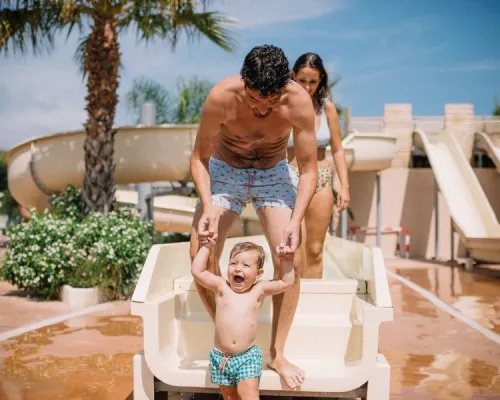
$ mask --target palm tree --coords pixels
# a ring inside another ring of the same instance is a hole
[[[329,82],[328,85],[328,89],[327,93],[329,98],[333,100],[333,90],[335,86],[339,83],[341,79],[340,77],[336,77],[334,80]],[[343,114],[343,109],[339,104],[334,102],[337,112],[340,118]]]
[[[175,115],[175,122],[179,124],[195,124],[199,123],[202,110],[204,103],[213,85],[212,83],[206,80],[200,80],[195,77],[186,82],[181,76],[178,80],[177,89],[177,93]]]
[[[212,82],[194,77],[188,80],[180,76],[177,80],[177,93],[175,97],[161,84],[155,81],[143,78],[134,81],[132,87],[126,94],[127,106],[134,114],[138,123],[140,119],[141,106],[146,102],[152,102],[156,107],[156,124],[163,124],[169,123],[182,124],[195,124],[199,123],[202,109],[205,101],[210,91],[213,86]]]
[[[205,11],[209,0],[95,0],[91,1],[77,0],[0,0],[0,52],[19,51],[25,54],[30,48],[36,55],[43,50],[52,48],[55,36],[66,29],[69,36],[76,26],[82,38],[76,57],[82,62],[82,70],[87,76],[88,95],[86,96],[88,117],[85,124],[86,138],[84,146],[86,170],[83,185],[86,212],[108,212],[112,207],[114,196],[114,163],[113,158],[115,130],[113,125],[118,98],[119,70],[121,57],[118,38],[120,34],[128,29],[134,29],[141,40],[148,41],[157,38],[165,40],[174,48],[182,31],[192,40],[203,35],[226,51],[233,51],[234,43],[225,27],[229,21],[218,13]]]
[[[142,105],[146,102],[151,102],[155,104],[156,114],[156,123],[157,125],[172,123],[173,119],[172,112],[174,106],[172,97],[168,90],[162,85],[155,81],[142,78],[133,81],[132,87],[126,94],[127,107],[135,114],[137,124],[140,120],[140,114]]]
[[[493,116],[500,116],[500,103],[499,103],[497,98],[495,95],[494,104]]]

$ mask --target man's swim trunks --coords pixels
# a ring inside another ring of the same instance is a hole
[[[209,160],[209,173],[211,182],[212,200],[212,204],[227,209],[234,211],[239,214],[248,202],[252,201],[256,212],[262,207],[284,207],[294,209],[296,198],[296,192],[291,179],[287,161],[283,160],[279,162],[271,168],[265,169],[245,168],[247,169],[234,168],[225,162],[212,158]]]

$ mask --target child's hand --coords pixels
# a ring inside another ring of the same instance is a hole
[[[205,247],[210,249],[215,247],[216,243],[216,242],[213,238],[209,237],[201,241],[200,244]]]

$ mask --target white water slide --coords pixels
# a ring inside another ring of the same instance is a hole
[[[436,181],[449,209],[455,230],[459,233],[464,244],[469,251],[471,259],[487,262],[500,263],[500,226],[490,203],[484,192],[474,171],[454,136],[445,131],[429,134],[417,130],[414,135],[415,144],[425,151],[431,165]],[[485,134],[477,135],[490,150],[489,154],[498,161],[498,149]]]
[[[48,206],[49,194],[60,192],[69,184],[80,188],[84,175],[84,158],[83,147],[85,136],[85,131],[73,131],[34,138],[23,142],[10,149],[7,155],[8,165],[8,185],[13,196],[24,209],[36,208],[41,211]],[[164,181],[190,182],[189,160],[194,144],[198,125],[169,125],[171,126],[125,127],[119,128],[115,138],[115,184],[124,185],[147,182]],[[373,134],[364,134],[354,133],[343,139],[350,170],[358,171],[381,170],[389,167],[396,150],[396,141],[394,137],[379,133]],[[154,197],[154,221],[156,231],[189,233],[195,208],[196,199],[192,197],[173,195]],[[260,225],[252,207],[247,207],[242,214],[242,223],[237,221],[232,228],[229,236],[237,236],[261,233]],[[117,201],[137,205],[138,193],[132,190],[117,190],[116,195]]]

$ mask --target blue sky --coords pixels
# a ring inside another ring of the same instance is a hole
[[[141,77],[153,79],[173,89],[178,76],[203,78],[216,81],[230,74],[238,74],[244,56],[253,46],[268,43],[283,47],[292,65],[300,54],[310,51],[320,53],[332,76],[340,75],[341,81],[334,96],[337,102],[350,107],[354,116],[381,116],[384,103],[412,103],[414,115],[442,115],[445,103],[473,103],[476,115],[491,115],[495,93],[500,98],[500,1],[492,0],[215,0],[212,7],[235,19],[233,30],[239,45],[237,51],[229,55],[204,39],[192,45],[182,39],[174,53],[163,43],[145,45],[137,42],[133,34],[120,38],[124,68],[121,73],[119,94],[122,99],[134,80]],[[84,100],[86,89],[73,56],[78,37],[74,36],[67,40],[63,36],[57,41],[55,50],[43,57],[0,56],[0,148],[7,148],[29,137],[82,128],[85,119]],[[118,106],[116,125],[130,124],[133,120],[123,101]]]

